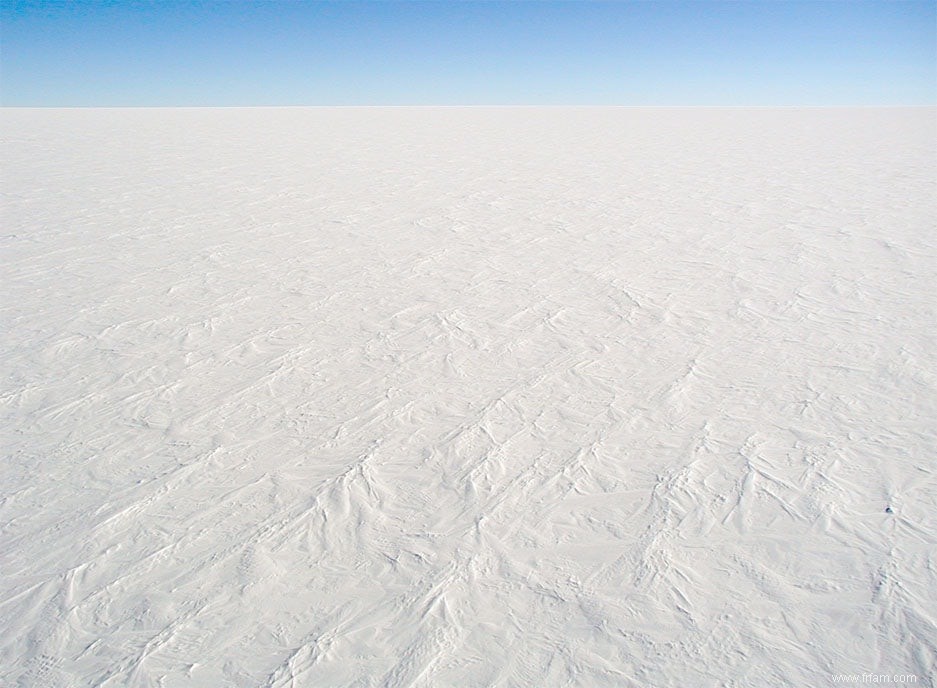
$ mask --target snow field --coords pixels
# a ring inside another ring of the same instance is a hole
[[[935,109],[288,108],[276,109],[2,110],[2,447],[0,480],[0,684],[16,686],[823,686],[839,673],[914,674],[921,686],[933,685],[937,653],[937,489]]]

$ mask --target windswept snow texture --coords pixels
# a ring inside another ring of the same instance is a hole
[[[3,112],[2,497],[0,504],[0,685],[30,687],[539,686],[824,686],[838,673],[914,674],[920,687],[933,685],[937,656],[937,473],[935,331],[935,109],[310,109],[7,110]]]

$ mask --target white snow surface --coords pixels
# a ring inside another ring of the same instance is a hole
[[[0,686],[216,687],[351,686],[824,686],[837,674],[911,674],[932,687],[937,664],[937,450],[935,109],[282,108],[2,110],[2,462],[0,476]]]

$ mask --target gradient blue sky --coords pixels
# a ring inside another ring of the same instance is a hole
[[[650,2],[334,2],[207,0],[52,2],[4,0],[0,12],[0,101],[4,105],[82,106],[130,105],[563,104],[682,105],[926,105],[937,103],[937,1],[819,2]]]

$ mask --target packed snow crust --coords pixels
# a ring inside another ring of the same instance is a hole
[[[910,674],[932,687],[937,660],[936,110],[932,109],[323,108],[8,110],[2,111],[2,459],[0,478],[0,685],[73,687],[494,686],[825,686],[838,674]]]

